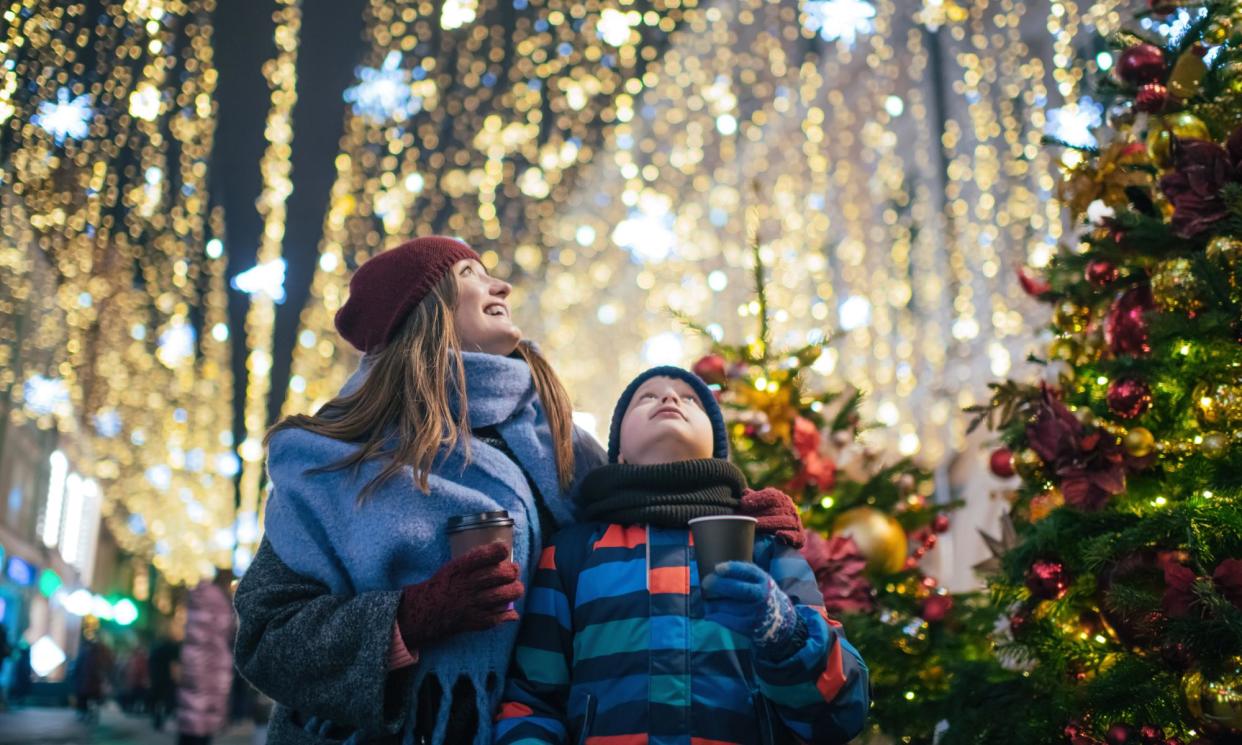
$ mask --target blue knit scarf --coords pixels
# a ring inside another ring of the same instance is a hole
[[[297,573],[322,582],[338,595],[393,590],[428,579],[451,558],[444,528],[451,516],[504,509],[514,520],[514,555],[522,570],[522,581],[529,587],[542,547],[536,503],[522,471],[505,454],[475,439],[468,464],[460,446],[435,462],[428,495],[417,489],[410,468],[384,483],[360,506],[356,499],[361,490],[384,466],[374,459],[357,470],[310,470],[343,460],[359,446],[297,429],[286,429],[274,436],[269,446],[268,467],[273,490],[264,514],[267,536],[280,559]],[[573,501],[559,487],[550,429],[527,364],[522,359],[463,352],[470,428],[495,426],[540,491],[558,524],[574,522]],[[454,682],[463,674],[470,678],[476,692],[480,726],[474,745],[490,744],[492,717],[504,685],[489,695],[485,682],[490,672],[503,682],[519,625],[508,623],[487,631],[459,634],[420,650],[413,688],[416,708],[418,691],[426,675],[436,674],[444,688],[434,742],[442,739],[450,708],[449,699]],[[575,430],[576,480],[603,461],[603,451],[584,433]],[[342,391],[355,390],[369,372],[372,361],[366,358]],[[417,711],[413,708],[402,740],[410,743]],[[525,597],[516,606],[522,614]]]

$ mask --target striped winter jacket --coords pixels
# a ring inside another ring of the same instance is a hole
[[[774,745],[785,742],[844,743],[862,730],[869,704],[867,668],[836,622],[828,620],[811,568],[797,551],[765,535],[756,536],[755,560],[792,599],[809,632],[805,647],[791,658],[773,662],[755,656],[750,640],[706,618],[689,530],[585,522],[561,531],[544,551],[532,585],[495,731],[496,745],[726,745]]]

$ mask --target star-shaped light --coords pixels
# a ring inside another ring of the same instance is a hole
[[[875,8],[871,3],[864,0],[808,0],[804,5],[804,23],[807,29],[818,33],[826,42],[839,40],[851,47],[859,35],[868,34],[874,31]]]
[[[629,12],[624,12],[611,8],[606,8],[601,13],[596,26],[596,30],[598,37],[613,47],[619,47],[630,41],[632,29],[639,24],[641,17],[635,10],[632,17]]]
[[[354,112],[370,119],[375,123],[382,124],[390,120],[401,122],[422,110],[423,98],[413,93],[411,72],[402,67],[402,54],[397,51],[390,51],[379,69],[364,66],[357,69],[359,82],[346,90],[343,97],[346,102],[352,104]]]
[[[643,263],[660,263],[676,253],[678,241],[674,228],[674,216],[670,211],[667,200],[657,197],[644,196],[637,207],[630,210],[628,217],[615,226],[611,237],[616,244],[628,250],[636,261]]]
[[[1097,142],[1091,130],[1102,123],[1103,106],[1089,97],[1083,97],[1078,102],[1049,110],[1044,133],[1067,144],[1088,147],[1095,146]]]
[[[62,87],[58,92],[56,101],[44,101],[39,104],[37,114],[31,118],[33,122],[53,136],[57,145],[61,145],[67,137],[76,140],[82,140],[89,132],[89,125],[94,113],[90,94],[82,94],[74,98],[68,88]]]
[[[196,344],[196,333],[193,327],[183,320],[175,320],[160,334],[156,356],[166,367],[174,368],[195,354]]]
[[[122,420],[120,414],[114,409],[105,409],[95,414],[93,418],[94,426],[97,434],[106,438],[113,438],[120,434],[122,430]]]
[[[23,387],[24,398],[27,408],[39,415],[45,415],[63,411],[70,405],[70,395],[66,382],[60,378],[49,378],[36,374],[27,380]]]

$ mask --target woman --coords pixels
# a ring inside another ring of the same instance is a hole
[[[507,283],[489,276],[470,246],[451,238],[426,236],[384,252],[359,267],[350,283],[350,298],[335,318],[339,333],[365,356],[338,396],[313,416],[295,415],[277,424],[269,435],[268,467],[273,490],[265,515],[266,536],[235,596],[240,624],[236,648],[238,670],[277,703],[268,732],[270,743],[378,742],[487,743],[523,604],[522,594],[546,538],[575,519],[570,493],[581,476],[606,460],[597,442],[573,426],[569,398],[548,364],[512,321]],[[513,555],[497,543],[451,560],[444,531],[448,517],[504,509],[514,521]],[[748,504],[762,525],[797,537],[800,526],[791,502],[755,497]]]
[[[203,580],[188,595],[185,638],[180,651],[179,684],[177,690],[177,707],[178,745],[209,745],[213,737],[224,729],[228,722],[229,694],[233,679],[233,662],[230,642],[233,638],[233,616],[228,592],[233,573],[224,569],[212,580]]]

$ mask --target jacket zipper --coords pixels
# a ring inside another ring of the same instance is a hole
[[[583,723],[578,740],[578,745],[585,745],[594,719],[596,704],[596,700],[594,696],[588,693],[586,697],[585,710]]]

